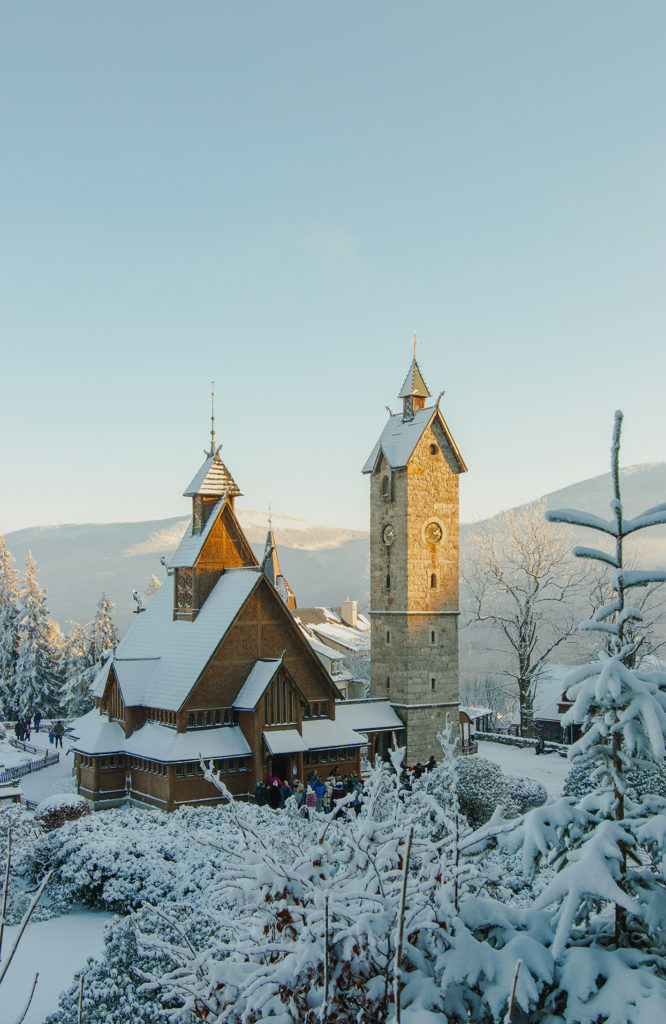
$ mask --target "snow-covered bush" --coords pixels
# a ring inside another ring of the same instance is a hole
[[[474,755],[459,757],[456,765],[457,779],[457,792],[461,810],[467,817],[471,825],[478,826],[489,820],[498,807],[502,808],[505,817],[513,817],[519,813],[518,804],[513,800],[501,769],[497,764]]]
[[[41,826],[45,832],[50,832],[61,827],[68,822],[76,820],[91,815],[91,805],[84,797],[69,793],[50,796],[39,803],[34,813],[35,819]]]
[[[80,979],[83,974],[83,995],[81,1019],[89,1024],[169,1024],[168,1008],[151,992],[141,991],[142,981],[138,971],[167,970],[170,961],[158,948],[159,941],[171,940],[171,930],[160,917],[140,910],[126,917],[116,917],[106,925],[103,957],[99,960],[89,959],[82,971],[77,974],[71,987],[61,995],[58,1010],[46,1019],[45,1024],[71,1024],[78,1019],[78,1007],[80,995]],[[192,907],[169,905],[171,911],[199,944],[206,946],[211,940],[210,926],[206,916],[193,911]],[[137,944],[137,930],[152,935],[156,944],[155,948]]]
[[[546,789],[541,783],[529,778],[510,775],[504,775],[507,790],[512,800],[517,807],[520,814],[525,814],[528,810],[545,805],[548,795]]]
[[[626,786],[626,795],[633,801],[639,801],[643,796],[652,795],[666,798],[666,769],[663,765],[651,764],[653,765],[637,766],[628,769],[625,774]],[[597,782],[594,777],[595,769],[595,764],[582,756],[574,761],[566,778],[563,790],[563,795],[572,797],[577,801],[594,792],[597,787]]]

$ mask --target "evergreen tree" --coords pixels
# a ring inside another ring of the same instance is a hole
[[[7,548],[3,537],[0,536],[0,717],[7,720],[19,712],[13,705],[14,677],[18,648],[19,594],[18,581],[18,574],[14,568],[14,560]]]
[[[59,667],[62,644],[62,635],[56,623],[49,618],[46,603],[46,592],[39,586],[37,566],[30,552],[26,560],[26,572],[19,596],[20,606],[18,627],[19,645],[12,690],[13,701],[17,714],[40,710],[47,715],[59,712],[62,680]]]
[[[69,716],[78,717],[88,712],[95,705],[91,692],[91,685],[99,668],[102,655],[107,650],[113,647],[118,640],[118,634],[111,616],[116,607],[103,593],[98,604],[95,618],[86,627],[76,622],[65,644],[62,662],[64,681],[63,703]]]

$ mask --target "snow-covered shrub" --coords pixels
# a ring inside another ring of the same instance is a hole
[[[517,804],[511,796],[504,776],[500,767],[495,763],[474,755],[459,757],[456,766],[458,784],[457,791],[461,809],[473,826],[478,826],[489,820],[498,807],[502,808],[505,817],[513,817],[519,813]]]
[[[450,796],[435,798],[423,785],[409,795],[401,794],[398,774],[379,762],[367,783],[363,807],[357,815],[349,802],[341,801],[335,814],[324,817],[313,813],[304,831],[290,833],[291,853],[285,858],[274,853],[270,820],[258,818],[254,807],[236,803],[219,778],[207,775],[226,795],[218,844],[231,856],[210,893],[209,912],[218,925],[216,940],[200,950],[174,917],[171,972],[147,972],[148,992],[159,988],[167,1001],[178,999],[183,1019],[222,1024],[253,1024],[270,1019],[283,1024],[386,1024],[399,1019],[408,1024],[439,1020],[492,1024],[506,1012],[518,955],[524,964],[516,988],[516,1004],[524,1011],[535,1008],[539,992],[533,978],[547,976],[550,961],[539,942],[524,930],[519,910],[514,911],[515,923],[501,904],[476,897],[485,880],[479,873],[479,856],[488,843],[491,826],[473,835],[457,810],[454,758],[449,754]],[[228,823],[237,839],[234,843],[225,843]],[[392,759],[398,768],[403,751],[395,751]],[[487,932],[492,934],[492,944],[480,945]]]
[[[517,807],[520,814],[524,814],[529,810],[546,804],[548,795],[546,789],[541,783],[529,778],[510,775],[504,775],[505,783],[510,796]]]
[[[666,768],[662,765],[654,765],[636,766],[627,770],[625,774],[626,784],[626,794],[631,800],[636,801],[647,795],[655,795],[666,799]],[[563,790],[563,795],[572,797],[577,801],[594,792],[598,784],[594,777],[595,765],[586,758],[581,757],[575,759],[566,778]]]
[[[46,1019],[45,1024],[71,1024],[78,1019],[81,974],[83,978],[82,1020],[89,1024],[168,1024],[170,1019],[168,1015],[169,1005],[165,1006],[153,993],[141,990],[143,983],[138,971],[167,970],[170,961],[158,948],[158,942],[172,940],[171,930],[160,917],[140,910],[126,917],[113,919],[106,925],[104,953],[100,960],[89,959],[85,967],[77,974],[71,987],[61,995],[58,1010]],[[212,938],[208,918],[186,906],[168,905],[170,910],[198,944],[207,945]],[[137,931],[153,935],[156,943],[156,948],[137,944]]]
[[[35,819],[41,826],[46,833],[62,827],[67,822],[74,821],[91,814],[91,805],[84,797],[69,793],[51,796],[39,803],[34,813]]]

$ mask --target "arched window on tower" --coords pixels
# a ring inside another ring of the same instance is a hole
[[[386,589],[387,591],[391,589],[391,579],[390,574],[386,574]]]
[[[430,588],[434,590],[437,586],[437,577],[435,573],[433,573],[430,577]]]

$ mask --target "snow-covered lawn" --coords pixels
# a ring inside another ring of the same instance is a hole
[[[561,796],[563,785],[572,763],[555,752],[537,756],[532,748],[520,748],[509,745],[479,740],[479,756],[499,765],[505,774],[531,779],[542,784],[551,798]]]
[[[102,953],[104,926],[113,914],[87,911],[29,924],[2,986],[2,996],[0,1000],[0,1024],[12,1024],[18,1017],[26,1002],[35,972],[39,972],[37,989],[24,1024],[41,1024],[49,1014],[56,1010],[60,993],[71,985],[73,976],[85,963],[89,956],[98,957]],[[17,928],[11,926],[4,931],[3,952],[8,952]]]

